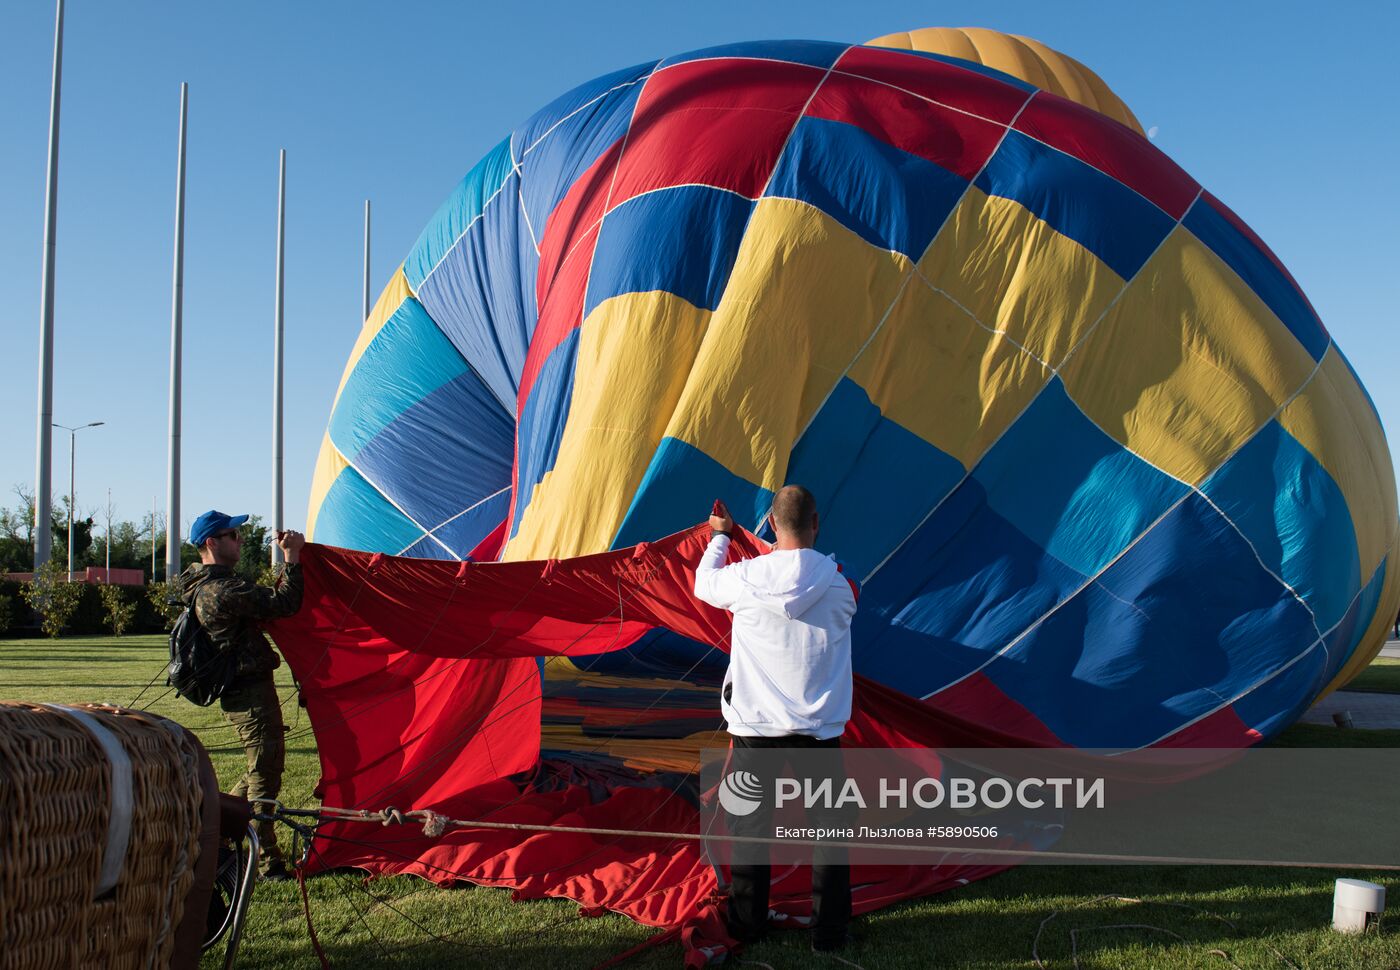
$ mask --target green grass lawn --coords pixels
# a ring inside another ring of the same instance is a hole
[[[1364,690],[1391,693],[1400,693],[1400,659],[1392,658],[1377,658],[1373,663],[1359,674],[1353,681],[1348,684],[1346,689]]]
[[[1400,877],[1299,869],[1200,867],[1023,867],[956,891],[884,909],[859,921],[864,940],[841,956],[865,968],[957,968],[961,970],[1027,970],[1036,952],[1047,970],[1091,970],[1230,970],[1287,970],[1389,970],[1400,967],[1400,933],[1391,928],[1354,939],[1329,931],[1332,885],[1336,876],[1355,875],[1381,882],[1396,899]],[[313,915],[323,947],[336,967],[590,967],[642,941],[655,932],[614,914],[582,919],[575,904],[562,900],[512,902],[507,890],[470,887],[443,889],[407,876],[364,885],[354,873],[332,873],[308,880]],[[201,735],[226,789],[242,772],[242,752],[216,708],[199,709],[167,694],[163,684],[164,637],[0,641],[0,699],[130,703],[154,680],[136,705],[173,718]],[[295,884],[259,885],[240,954],[240,966],[299,968],[316,966]],[[288,721],[293,724],[282,800],[289,805],[308,806],[320,770],[305,719],[288,703]],[[1400,732],[1298,727],[1285,732],[1277,743],[1296,746],[1400,746]],[[808,951],[805,935],[788,932],[744,955],[779,970],[843,965]],[[672,946],[646,952],[626,966],[678,968],[680,948]],[[1382,662],[1381,676],[1400,681],[1400,663]],[[210,954],[203,967],[219,967],[222,954]],[[1386,821],[1394,821],[1395,806],[1385,806]]]

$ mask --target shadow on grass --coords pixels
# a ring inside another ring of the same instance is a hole
[[[144,682],[106,683],[67,683],[55,682],[51,683],[26,682],[12,686],[24,689],[34,688],[39,689],[56,688],[61,689],[104,690],[120,690],[133,691],[138,690],[144,686]]]
[[[498,946],[428,940],[420,943],[405,945],[386,941],[377,947],[322,945],[332,966],[363,965],[368,957],[374,967],[435,967],[480,968],[484,970],[502,970],[506,968],[582,968],[593,967],[625,950],[625,946],[594,945],[540,940]],[[670,965],[680,965],[679,955],[672,948]],[[630,961],[632,967],[641,965]]]
[[[57,649],[40,656],[33,656],[29,659],[34,664],[56,661],[78,661],[87,660],[111,663],[115,662],[124,664],[152,662],[158,662],[158,658],[148,657],[121,656],[110,651],[88,649],[76,650],[67,650]],[[150,652],[148,647],[144,652]]]

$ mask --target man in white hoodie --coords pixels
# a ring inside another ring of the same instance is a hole
[[[695,594],[700,600],[733,613],[730,662],[724,681],[721,704],[733,748],[731,770],[753,770],[753,750],[838,747],[851,711],[852,679],[850,628],[856,609],[856,588],[840,572],[835,561],[812,548],[820,525],[815,500],[806,488],[790,484],[776,493],[770,515],[776,539],[772,552],[751,560],[724,565],[734,521],[720,502],[709,519],[713,534],[696,572]],[[846,942],[851,905],[849,869],[844,850],[819,849],[813,865],[813,948],[820,950],[840,949]],[[730,934],[744,943],[759,939],[766,928],[771,871],[766,852],[736,846],[728,913]],[[765,797],[762,810],[729,821],[735,835],[772,837],[771,804]],[[771,793],[772,780],[756,771]]]

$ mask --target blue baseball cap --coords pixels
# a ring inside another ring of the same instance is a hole
[[[192,527],[189,537],[189,543],[196,547],[200,547],[211,536],[219,532],[238,527],[248,520],[249,515],[230,516],[216,510],[210,510],[197,518]]]

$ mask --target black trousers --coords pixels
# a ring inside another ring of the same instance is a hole
[[[737,940],[751,943],[763,935],[768,919],[771,870],[767,845],[738,844],[733,848],[728,916],[729,933]],[[780,749],[840,749],[840,738],[821,740],[801,734],[776,737],[732,737],[731,771],[748,770],[761,779],[765,794],[761,806],[750,815],[728,819],[731,833],[738,836],[772,838],[774,834],[772,819],[774,783],[772,754],[757,760],[752,752]],[[815,849],[812,872],[813,942],[838,942],[844,940],[851,913],[850,872],[846,849],[821,845]],[[809,810],[808,821],[819,826],[843,826],[849,823],[843,812],[815,809]],[[833,762],[835,791],[845,782],[837,758]]]

